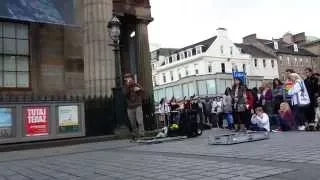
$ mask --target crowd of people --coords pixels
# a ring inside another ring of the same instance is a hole
[[[308,68],[304,70],[305,76],[305,80],[291,69],[286,70],[287,76],[287,80],[282,82],[278,79],[274,79],[273,82],[263,82],[261,87],[249,88],[242,82],[240,78],[234,78],[234,83],[232,87],[227,87],[223,96],[203,99],[194,96],[189,98],[185,97],[180,103],[173,96],[169,102],[166,98],[162,99],[159,105],[158,112],[163,114],[175,111],[186,110],[190,109],[198,112],[199,121],[206,125],[213,127],[226,128],[236,131],[245,131],[249,129],[256,131],[278,131],[301,130],[315,130],[319,128],[320,114],[320,85],[319,74],[313,73],[312,69]],[[176,119],[180,119],[177,115]]]

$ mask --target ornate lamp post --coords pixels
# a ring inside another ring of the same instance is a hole
[[[111,21],[108,22],[108,27],[109,35],[113,42],[112,46],[114,47],[113,52],[114,50],[115,60],[115,88],[113,88],[114,103],[115,109],[115,116],[117,125],[120,126],[124,125],[125,111],[125,104],[123,91],[122,86],[122,75],[121,71],[120,52],[120,32],[121,34],[120,28],[121,24],[119,19],[115,16],[114,16]]]

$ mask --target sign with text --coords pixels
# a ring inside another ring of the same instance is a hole
[[[45,106],[41,106],[43,107],[26,107],[24,110],[25,120],[25,124],[26,136],[35,136],[48,135],[48,123],[49,115],[48,117],[49,108]]]
[[[0,108],[0,137],[10,137],[12,136],[13,118],[13,108]]]
[[[78,106],[60,106],[58,107],[59,121],[59,132],[64,133],[73,132],[77,132],[80,130],[80,126],[78,114]]]

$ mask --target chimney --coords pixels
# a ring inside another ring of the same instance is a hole
[[[288,34],[287,32],[284,36],[283,34],[283,41],[289,44],[293,44],[294,43],[293,39],[293,35],[292,34],[288,32]]]
[[[298,52],[299,50],[298,49],[298,45],[295,43],[293,44],[294,52]]]
[[[222,37],[227,38],[228,36],[228,32],[226,28],[219,28],[215,31],[217,31],[217,35],[218,37]]]
[[[279,46],[278,41],[273,40],[275,41],[273,41],[274,45],[274,49],[277,50],[279,49]]]
[[[245,37],[243,37],[243,43],[249,44],[251,41],[257,39],[257,35],[256,34],[253,34],[249,35]]]

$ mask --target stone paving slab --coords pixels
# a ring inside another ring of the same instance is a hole
[[[190,139],[183,141],[172,143],[158,144],[151,147],[143,146],[128,148],[129,150],[157,152],[167,152],[204,155],[234,158],[240,158],[260,160],[275,161],[288,162],[301,163],[320,164],[320,139],[319,141],[320,133],[318,132],[283,132],[271,134],[271,138],[267,140],[226,146],[216,145],[208,145],[208,136],[216,132],[207,132],[203,137],[195,139]]]
[[[17,180],[42,180],[61,179],[65,180],[96,179],[124,179],[140,179],[149,180],[157,179],[161,180],[176,179],[183,179],[187,180],[192,179],[243,179],[248,179],[265,177],[291,171],[293,169],[275,169],[275,167],[261,166],[256,166],[240,164],[197,159],[174,157],[169,157],[158,155],[142,155],[118,152],[102,151],[95,151],[63,156],[26,160],[0,163],[0,177]],[[268,170],[270,174],[257,175],[253,172]],[[235,167],[242,167],[242,169],[238,169]]]

